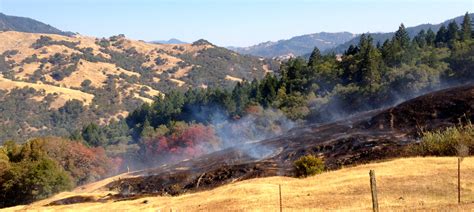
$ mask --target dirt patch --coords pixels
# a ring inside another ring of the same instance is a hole
[[[239,82],[242,82],[243,80],[239,78],[230,76],[231,75],[226,75],[225,79],[227,80]]]

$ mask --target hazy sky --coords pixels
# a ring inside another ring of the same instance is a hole
[[[200,38],[204,38],[218,45],[227,46],[246,46],[270,40],[286,39],[293,36],[324,31],[329,32],[349,31],[354,33],[395,31],[402,21],[407,27],[425,23],[438,23],[453,17],[463,15],[466,11],[474,12],[474,0],[350,0],[346,1],[338,0],[159,0],[0,0],[0,11],[8,15],[25,16],[41,21],[66,31],[78,32],[82,34],[101,37],[122,34],[134,39],[148,40],[160,40],[175,38],[190,42]]]

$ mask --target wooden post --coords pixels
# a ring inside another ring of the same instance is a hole
[[[461,192],[460,177],[460,173],[461,175],[460,171],[461,157],[458,157],[458,204],[461,204]]]
[[[374,170],[370,170],[369,174],[370,178],[370,182],[372,198],[373,211],[376,212],[378,212],[379,211],[377,195],[376,182],[375,174]]]
[[[281,186],[279,183],[279,200],[280,212],[282,212],[282,203],[281,190]]]

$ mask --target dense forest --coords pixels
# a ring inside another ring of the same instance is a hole
[[[184,91],[170,91],[150,104],[144,103],[122,120],[105,125],[94,123],[87,124],[80,130],[75,130],[66,138],[47,137],[29,140],[22,145],[7,141],[0,150],[0,194],[9,196],[0,206],[6,206],[34,201],[52,194],[123,170],[157,166],[161,164],[194,157],[230,146],[238,146],[245,142],[254,141],[281,134],[298,124],[313,123],[322,123],[345,117],[358,112],[385,107],[433,90],[474,81],[474,41],[470,17],[467,13],[461,26],[453,22],[435,32],[421,30],[412,40],[402,23],[392,38],[382,43],[374,43],[371,35],[361,35],[359,44],[350,46],[342,56],[324,55],[315,47],[308,60],[295,58],[283,63],[278,74],[268,74],[262,80],[242,81],[231,89],[209,88],[191,88]],[[57,115],[58,123],[67,123],[70,115],[83,108],[70,101]],[[87,160],[78,164],[76,160]]]

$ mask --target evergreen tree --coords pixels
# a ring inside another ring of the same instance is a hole
[[[379,86],[381,79],[382,58],[379,50],[373,46],[373,39],[369,34],[367,37],[361,36],[360,44],[359,45],[361,50],[359,54],[360,54],[361,59],[359,63],[359,72],[360,77],[356,77],[360,80],[359,83],[362,87],[367,89],[373,92]]]
[[[395,32],[395,36],[394,37],[393,42],[400,46],[402,49],[406,49],[409,47],[410,43],[410,38],[408,33],[403,23],[399,26],[399,29]]]
[[[469,15],[466,11],[466,14],[465,14],[461,28],[461,39],[464,41],[471,39],[472,33],[471,20]]]
[[[142,130],[140,136],[142,138],[149,138],[153,137],[155,133],[155,129],[151,126],[149,121],[147,120],[149,119],[146,119],[143,125]]]
[[[416,43],[420,48],[422,48],[427,45],[425,44],[427,43],[426,40],[427,40],[426,38],[426,34],[424,30],[422,29],[414,38],[413,40],[415,44]]]
[[[315,47],[312,52],[309,58],[308,66],[313,66],[317,64],[315,63],[318,63],[321,59],[322,58],[320,50],[316,47]]]
[[[426,38],[426,44],[430,46],[434,45],[436,37],[435,33],[433,32],[431,28],[429,28],[426,33],[425,40]]]
[[[356,55],[354,54],[358,53],[359,49],[358,47],[351,44],[345,52],[344,55]]]
[[[438,46],[442,46],[442,43],[446,43],[447,41],[447,35],[448,31],[444,25],[442,25],[438,31],[435,38],[435,44]]]
[[[452,42],[456,40],[459,40],[459,28],[456,22],[454,21],[453,21],[448,25],[448,29],[446,39],[447,42]]]
[[[243,113],[247,106],[250,102],[250,88],[249,84],[245,81],[241,82],[238,82],[234,88],[232,92],[232,96],[234,103],[235,101],[236,109],[236,113],[239,115],[243,115]]]
[[[104,145],[106,143],[106,139],[102,133],[100,128],[97,124],[93,123],[92,123],[88,125],[83,129],[82,136],[88,145],[95,147]]]

